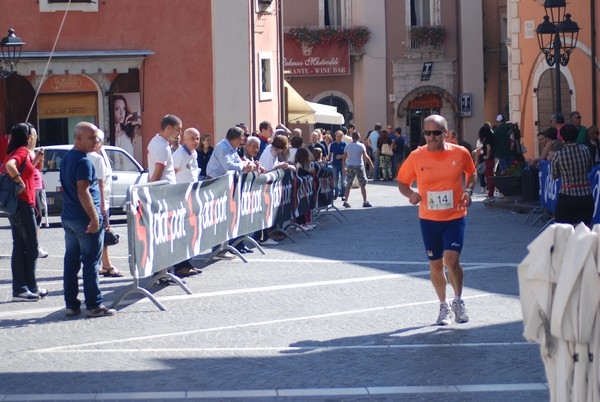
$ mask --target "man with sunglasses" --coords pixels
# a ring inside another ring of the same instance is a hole
[[[459,261],[464,238],[466,209],[471,205],[471,198],[477,177],[475,166],[467,149],[458,145],[446,143],[448,128],[446,119],[439,115],[431,115],[424,120],[424,133],[426,145],[419,147],[409,155],[402,165],[397,175],[399,191],[414,205],[419,204],[419,216],[422,235],[430,266],[430,278],[440,302],[440,310],[436,324],[443,325],[450,325],[452,312],[457,323],[465,323],[469,320],[462,295],[464,273]],[[446,294],[447,280],[444,267],[448,268],[448,274],[455,296],[451,304],[447,301]],[[411,190],[411,183],[417,180],[417,191]],[[463,176],[467,186],[463,189]]]
[[[587,128],[581,124],[582,120],[582,118],[581,114],[577,111],[573,111],[570,115],[570,119],[571,123],[577,127],[578,131],[578,135],[576,141],[578,143],[583,144],[586,140],[588,136],[587,133]]]

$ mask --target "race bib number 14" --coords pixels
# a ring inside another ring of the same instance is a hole
[[[435,191],[427,192],[428,210],[439,210],[454,209],[453,190],[448,190],[446,191]]]

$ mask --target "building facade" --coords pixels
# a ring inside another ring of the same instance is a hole
[[[507,9],[509,32],[509,91],[511,120],[520,124],[524,137],[523,141],[529,151],[526,157],[531,158],[540,154],[536,137],[537,133],[550,126],[550,116],[556,111],[557,97],[556,68],[548,65],[538,45],[536,30],[545,15],[544,1],[540,0],[528,2],[508,0]],[[595,0],[585,2],[567,2],[566,11],[580,27],[577,46],[570,56],[567,66],[560,66],[561,112],[569,123],[569,114],[573,111],[579,111],[583,118],[581,123],[586,127],[598,124],[598,81],[599,67],[597,55],[599,50],[596,39],[597,23],[599,15]]]
[[[196,127],[202,132],[212,133],[215,141],[223,139],[228,128],[241,122],[255,128],[261,120],[279,121],[282,105],[281,43],[282,25],[277,0],[178,0],[177,4],[160,0],[96,1],[71,1],[43,0],[36,1],[0,0],[0,7],[4,12],[0,14],[0,27],[13,27],[26,44],[14,75],[5,80],[0,80],[0,90],[5,94],[0,101],[0,126],[5,130],[26,119],[39,128],[41,145],[72,143],[75,123],[84,120],[94,122],[109,135],[108,143],[125,147],[144,165],[146,145],[158,130],[162,116],[170,112],[181,117],[185,127]]]
[[[420,144],[423,119],[433,113],[441,114],[448,120],[450,129],[455,129],[462,139],[474,145],[478,131],[484,121],[493,121],[499,112],[508,108],[507,63],[502,64],[502,54],[506,55],[506,3],[499,0],[364,0],[307,0],[302,2],[283,0],[285,30],[301,27],[319,27],[330,26],[341,29],[362,26],[367,27],[372,35],[364,49],[350,49],[351,61],[349,73],[334,76],[314,74],[310,76],[285,75],[292,85],[306,100],[319,103],[336,104],[339,112],[345,115],[347,123],[354,123],[361,132],[367,133],[377,122],[401,127],[409,136],[412,148]],[[505,17],[497,22],[500,15]]]

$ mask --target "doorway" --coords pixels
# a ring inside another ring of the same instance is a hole
[[[408,123],[410,135],[410,146],[411,150],[415,149],[419,146],[424,144],[424,138],[422,134],[423,128],[423,122],[425,118],[433,114],[440,114],[440,109],[436,108],[420,108],[418,109],[409,109],[408,118]]]
[[[40,95],[38,100],[39,132],[40,144],[43,146],[53,145],[74,144],[74,129],[76,124],[82,121],[86,121],[91,123],[96,124],[98,120],[98,101],[96,93],[68,93],[66,94],[44,94]]]

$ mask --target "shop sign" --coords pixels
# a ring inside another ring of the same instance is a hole
[[[442,103],[441,99],[438,95],[432,94],[425,94],[410,101],[408,107],[410,109],[439,109],[442,107]]]
[[[299,43],[291,39],[286,38],[284,44],[284,67],[287,73],[286,75],[292,77],[323,76],[350,75],[350,60],[348,44],[346,43],[340,46],[338,43],[321,44],[314,46]]]

